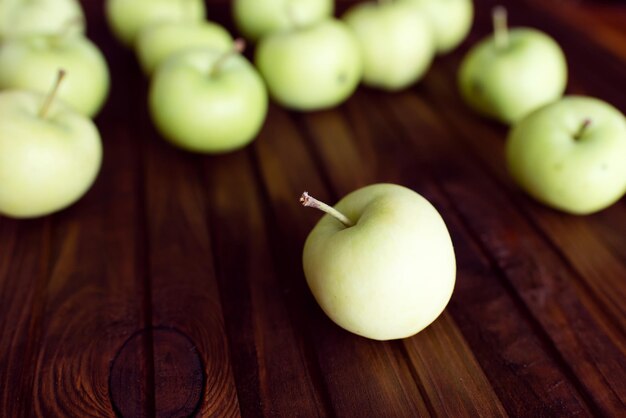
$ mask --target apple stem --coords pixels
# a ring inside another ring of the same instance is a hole
[[[246,46],[245,41],[241,38],[237,38],[233,43],[233,47],[229,50],[223,53],[216,61],[211,68],[210,73],[211,76],[215,76],[219,73],[227,60],[233,55],[242,53],[245,49]]]
[[[60,86],[66,74],[66,71],[62,69],[59,69],[57,77],[52,89],[46,97],[39,111],[38,116],[43,119],[45,118],[48,112],[50,107],[58,92]]]
[[[585,118],[578,131],[575,133],[573,138],[576,140],[580,139],[591,124],[591,119],[587,118]]]
[[[347,227],[350,227],[354,225],[354,223],[342,213],[330,206],[325,203],[318,200],[311,196],[306,191],[300,196],[300,201],[303,206],[315,208],[327,213],[334,217],[342,223]]]
[[[505,7],[501,6],[496,6],[492,12],[492,16],[494,31],[495,44],[497,49],[503,49],[507,47],[509,43],[508,29],[507,18],[507,12]]]

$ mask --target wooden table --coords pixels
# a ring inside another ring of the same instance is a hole
[[[506,173],[503,155],[506,128],[473,115],[460,101],[454,80],[460,59],[470,45],[489,31],[492,0],[477,0],[477,17],[470,39],[453,54],[438,58],[423,81],[404,92],[388,94],[362,88],[340,108],[317,113],[292,113],[273,105],[259,139],[244,150],[216,158],[194,155],[172,148],[155,133],[146,110],[146,83],[133,56],[113,40],[103,19],[100,1],[85,1],[91,38],[103,49],[111,66],[113,89],[105,109],[97,119],[104,141],[104,164],[96,184],[81,201],[65,211],[40,219],[18,221],[0,217],[0,417],[82,417],[285,416],[400,417],[431,416],[470,417],[523,416],[527,417],[626,416],[626,199],[593,216],[571,216],[545,208],[521,193]],[[300,207],[297,199],[304,189],[331,203],[357,187],[376,182],[399,182],[428,197],[443,215],[454,241],[458,265],[456,289],[446,312],[426,330],[404,341],[374,342],[345,332],[325,317],[308,291],[301,268],[301,245],[320,214]],[[596,95],[626,112],[626,33],[623,7],[612,5],[617,15],[572,2],[562,6],[529,0],[506,3],[512,25],[530,25],[547,31],[564,47],[570,67],[569,93]],[[223,5],[210,15],[230,25]]]

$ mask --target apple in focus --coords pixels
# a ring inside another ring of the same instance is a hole
[[[567,96],[560,100],[535,111],[514,125],[508,136],[506,147],[506,157],[509,170],[516,182],[529,194],[546,205],[569,213],[583,215],[602,210],[619,200],[626,192],[626,120],[621,112],[607,103],[591,97]]]
[[[440,54],[448,53],[459,45],[467,36],[471,28],[473,22],[474,10],[473,4],[471,0],[406,0],[416,5],[424,12],[431,26],[435,43],[437,53]]]
[[[0,185],[0,214],[17,218],[26,218],[42,216],[63,209],[78,200],[92,185],[101,167],[102,149],[100,135],[94,123],[86,117],[76,112],[59,101],[53,101],[45,115],[40,114],[45,97],[38,93],[12,90],[0,93]]]
[[[307,282],[313,295],[323,310],[336,324],[353,333],[376,340],[400,339],[414,335],[432,323],[444,310],[453,292],[456,273],[456,264],[453,246],[448,230],[438,211],[424,198],[410,189],[395,184],[375,184],[357,190],[347,195],[333,208],[348,220],[347,224],[328,214],[323,216],[308,236],[303,249],[303,266]],[[306,193],[301,200],[305,206],[317,207],[306,200],[311,198]]]
[[[564,54],[556,41],[546,34],[533,28],[515,28],[510,30],[503,28],[495,31],[494,35],[482,40],[469,51],[461,63],[458,79],[461,94],[466,103],[477,112],[507,124],[513,123],[536,109],[561,97],[565,89],[567,80],[567,66]]]
[[[407,2],[366,2],[357,4],[348,10],[342,18],[353,31],[359,43],[363,61],[363,83],[369,86],[391,91],[404,88],[418,81],[424,74],[430,66],[435,54],[434,43],[430,26],[420,9]]]
[[[83,35],[31,35],[7,40],[0,45],[0,89],[13,89],[30,90],[46,94],[52,84],[59,68],[65,69],[69,75],[59,89],[57,98],[62,100],[84,115],[92,117],[98,113],[108,96],[110,80],[108,67],[103,55],[96,45]]]
[[[334,0],[234,0],[232,4],[233,18],[238,29],[245,38],[254,42],[269,34],[291,28],[295,26],[307,26],[332,16],[334,11]]]
[[[225,51],[233,47],[233,39],[226,29],[216,23],[205,21],[192,23],[171,22],[151,25],[140,31],[136,42],[135,49],[141,65],[145,73],[149,75],[168,57],[183,50],[203,47]]]
[[[242,147],[254,140],[262,126],[267,113],[268,95],[262,79],[253,66],[241,55],[232,51],[223,51],[208,49],[199,49],[184,52],[171,56],[156,71],[151,82],[149,93],[149,107],[152,119],[160,133],[173,144],[190,151],[206,153],[225,153]]]
[[[152,24],[168,22],[199,22],[205,19],[206,12],[204,0],[106,0],[105,7],[106,18],[112,31],[118,40],[128,47],[134,45],[136,37],[141,30]]]
[[[266,83],[271,96],[276,102],[288,108],[305,111],[319,110],[335,106],[346,100],[356,89],[360,81],[363,69],[361,56],[357,39],[345,23],[335,19],[328,19],[315,24],[274,33],[263,38],[257,46],[255,54],[255,63]]]

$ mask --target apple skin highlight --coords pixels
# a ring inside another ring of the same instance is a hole
[[[390,340],[412,336],[431,324],[443,311],[453,292],[456,273],[456,262],[451,238],[444,222],[435,208],[424,198],[408,188],[391,184],[375,184],[357,190],[344,197],[334,207],[353,222],[354,226],[348,227],[330,215],[325,215],[312,230],[305,243],[303,253],[303,267],[307,282],[315,299],[323,310],[336,324],[353,333],[375,340]]]

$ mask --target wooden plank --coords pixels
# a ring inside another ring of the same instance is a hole
[[[403,161],[396,156],[404,154],[408,160],[403,168],[399,163],[395,168],[405,181],[409,181],[441,210],[451,231],[456,250],[458,266],[458,278],[450,308],[499,397],[511,415],[517,416],[532,415],[546,409],[556,414],[575,415],[588,412],[585,403],[560,366],[552,357],[551,349],[533,332],[534,324],[526,318],[527,312],[501,283],[498,271],[490,262],[459,220],[452,201],[442,194],[439,186],[435,187],[440,181],[439,176],[432,178],[432,165],[442,166],[446,176],[464,177],[449,161],[460,157],[457,149],[442,149],[441,143],[454,133],[446,130],[434,131],[424,122],[410,114],[398,123],[392,112],[373,111],[373,109],[394,109],[393,99],[399,97],[365,92],[360,93],[359,99],[350,103],[349,109],[357,107],[351,114],[367,111],[367,120],[378,120],[377,124],[382,125],[378,130],[366,129],[354,124],[359,142],[370,141],[377,143],[380,150],[379,155],[390,158],[388,166],[392,166],[392,161]],[[378,105],[367,107],[361,103],[368,102]]]
[[[445,96],[446,108],[455,110],[447,113],[449,123],[460,131],[466,132],[468,124],[473,135],[458,135],[454,137],[465,141],[482,162],[516,200],[530,215],[541,231],[549,236],[555,250],[562,254],[575,269],[584,277],[583,284],[591,288],[592,292],[601,301],[592,311],[600,314],[604,311],[608,311],[608,315],[601,315],[599,322],[601,325],[618,321],[619,328],[626,329],[626,318],[623,304],[621,302],[626,295],[626,290],[620,284],[626,275],[626,268],[622,259],[617,258],[610,249],[603,244],[606,235],[598,233],[589,220],[594,217],[574,217],[545,208],[523,195],[508,174],[504,160],[504,146],[505,130],[499,127],[494,130],[486,123],[472,116],[456,96],[443,76],[435,74],[428,78],[432,85],[428,95],[441,107]],[[610,332],[616,344],[623,340],[623,333],[617,329]],[[620,225],[620,216],[626,216],[626,212],[618,206],[613,210],[621,212],[611,222],[616,225]],[[582,254],[579,242],[585,242],[585,248]],[[581,289],[584,294],[588,291]]]
[[[464,330],[479,336],[473,340],[475,349],[487,350],[481,360],[487,370],[497,392],[506,402],[509,412],[514,415],[533,413],[544,408],[559,412],[575,414],[586,411],[586,406],[569,383],[562,384],[560,389],[544,393],[544,388],[550,387],[566,378],[537,339],[526,336],[533,330],[504,288],[497,288],[497,275],[484,257],[468,241],[467,233],[460,227],[453,210],[449,209],[443,215],[449,224],[456,247],[463,243],[456,251],[459,264],[457,285],[451,304],[463,313],[458,316],[467,325]],[[438,138],[422,134],[424,149],[415,156],[404,132],[387,117],[374,109],[386,108],[387,104],[376,97],[360,91],[346,106],[349,118],[345,121],[332,112],[304,116],[307,129],[311,134],[311,142],[320,156],[326,172],[333,173],[334,182],[342,193],[349,191],[351,186],[345,180],[354,177],[344,171],[366,173],[380,181],[408,182],[417,190],[436,202],[439,209],[445,200],[435,189],[426,165],[426,160],[438,158],[430,150],[430,142]],[[415,353],[426,344],[420,340],[420,335],[408,344],[417,368],[423,375],[440,378],[435,385],[425,385],[436,410],[446,410],[453,415],[474,415],[493,416],[501,410],[500,403],[475,360],[458,363],[458,369],[447,366],[453,358],[474,358],[455,328],[448,337],[462,341],[443,351],[437,362],[423,364],[422,357],[432,354],[427,350],[420,357]],[[463,390],[481,393],[482,397],[464,398],[459,387],[458,397],[451,397],[449,386],[457,377],[467,383],[475,379],[475,385],[467,384]],[[354,156],[337,156],[338,149],[355,149],[354,154],[363,156],[358,163],[347,163],[360,159]],[[545,377],[537,382],[529,375],[531,370],[541,370]],[[511,365],[517,365],[523,372],[515,379],[511,378]],[[488,325],[496,317],[501,318],[502,325],[494,329]],[[416,122],[411,125],[412,132],[419,132],[421,125]],[[438,329],[442,327],[437,321],[431,326]],[[486,336],[491,339],[488,345],[483,344]],[[456,405],[451,399],[457,400],[461,403]],[[434,331],[433,336],[442,334]]]
[[[146,196],[147,239],[152,306],[152,333],[158,333],[159,339],[154,341],[155,393],[155,408],[158,416],[198,414],[202,416],[238,416],[240,412],[224,326],[220,296],[216,280],[207,220],[206,188],[202,181],[201,163],[202,157],[176,149],[168,144],[154,132],[146,108],[139,109],[143,142]],[[168,379],[168,371],[179,362],[189,365],[188,369],[175,379]]]
[[[393,343],[381,343],[355,336],[339,328],[326,317],[311,296],[303,278],[301,262],[302,245],[308,233],[320,216],[299,206],[298,199],[303,190],[309,190],[319,198],[329,201],[330,194],[325,186],[297,129],[286,112],[273,106],[264,133],[255,144],[255,152],[272,211],[271,228],[276,231],[273,243],[279,275],[294,302],[292,314],[295,319],[309,335],[335,415],[340,416],[353,416],[356,410],[363,416],[379,416],[383,413],[390,416],[430,416],[429,411],[403,357],[395,349]]]
[[[132,223],[139,218],[137,206],[134,175],[135,154],[126,147],[128,136],[109,137],[109,150],[120,149],[119,158],[107,160],[100,179],[91,192],[75,206],[55,217],[50,278],[46,288],[46,298],[39,353],[34,374],[36,378],[32,396],[37,416],[97,415],[102,416],[115,416],[115,410],[119,408],[136,416],[148,416],[146,388],[143,384],[149,371],[148,365],[134,369],[134,373],[114,382],[109,381],[109,373],[120,349],[131,335],[144,326],[143,283],[141,267],[137,265],[137,235]],[[125,389],[125,402],[114,405],[120,389]]]
[[[607,325],[598,311],[603,310],[580,285],[579,279],[543,239],[494,184],[492,180],[487,180],[481,170],[471,169],[467,160],[454,157],[450,151],[447,162],[448,172],[441,167],[433,166],[445,180],[443,185],[446,192],[453,200],[466,203],[457,206],[465,223],[481,241],[493,260],[505,274],[538,323],[543,327],[564,360],[572,370],[596,408],[604,413],[610,414],[621,409],[621,385],[624,374],[624,357],[612,339],[614,335],[602,332]],[[404,95],[396,98],[395,103],[403,109],[412,109],[414,113],[404,112],[408,124],[418,118],[436,122],[439,132],[452,121],[443,122],[438,118],[431,105],[427,105],[415,96]],[[454,124],[457,130],[455,138],[476,141],[483,139],[468,133],[468,120],[464,126]],[[448,105],[446,114],[467,118],[463,111],[450,112]],[[460,171],[464,173],[461,179],[447,173]],[[437,94],[444,94],[441,90],[443,84],[438,84]],[[451,143],[445,146],[452,147],[456,146]],[[486,148],[482,142],[481,149]]]
[[[556,1],[529,0],[533,10],[542,10],[548,12],[553,19],[569,23],[568,28],[571,31],[584,27],[592,29],[584,31],[586,35],[615,55],[626,61],[626,30],[623,23],[626,19],[626,11],[620,2],[579,2],[563,7]]]
[[[409,184],[422,192],[432,189],[430,176],[415,168],[413,156],[406,152],[406,144],[391,137],[396,135],[385,120],[371,110],[376,107],[377,101],[367,100],[367,95],[359,95],[348,103],[351,124],[335,112],[302,116],[311,135],[310,141],[322,158],[323,167],[329,175],[334,186],[342,195],[362,185],[351,181],[346,172],[357,178],[365,172],[379,181]],[[455,324],[445,311],[442,317],[416,336],[402,342],[415,377],[427,398],[428,405],[433,414],[443,413],[449,416],[507,416],[506,412]],[[362,153],[343,154],[339,150],[355,150],[360,147],[370,151],[373,147],[379,152],[365,152],[369,157],[382,156],[374,159],[360,160],[361,164],[347,163],[356,159],[354,155],[362,155]],[[322,118],[333,119],[333,123],[323,123]],[[342,143],[349,143],[353,146],[338,146]],[[409,166],[414,174],[407,174]],[[325,155],[334,157],[326,160]],[[464,396],[469,392],[474,396]],[[354,128],[353,134],[348,125]],[[335,176],[335,172],[344,174]]]
[[[208,161],[204,164],[210,207],[210,221],[214,245],[215,259],[232,359],[234,375],[237,383],[239,404],[243,416],[325,416],[329,414],[321,385],[318,366],[308,357],[307,341],[298,325],[290,317],[290,296],[276,274],[272,261],[270,238],[273,234],[268,230],[264,200],[250,151],[241,151]]]
[[[6,262],[11,264],[1,282],[7,287],[0,292],[3,297],[11,296],[14,301],[2,306],[8,309],[6,318],[20,325],[9,349],[2,348],[2,354],[8,353],[12,356],[1,363],[8,365],[7,384],[0,392],[8,396],[1,410],[5,416],[58,416],[96,414],[103,416],[115,416],[109,390],[109,370],[119,348],[130,335],[142,326],[142,279],[136,279],[135,248],[135,232],[132,225],[136,210],[134,165],[136,155],[128,148],[127,137],[114,121],[123,120],[126,109],[122,104],[119,109],[109,105],[99,120],[106,141],[105,150],[121,156],[117,159],[105,159],[99,179],[86,196],[70,208],[52,216],[39,221],[20,221],[19,239]],[[86,11],[90,25],[90,36],[98,42],[106,42],[102,27],[90,9]],[[13,315],[14,302],[23,304],[21,310],[31,317],[26,323]],[[145,376],[136,374],[129,377],[135,381],[126,396],[133,397]],[[10,289],[17,281],[36,297],[24,299],[20,288]],[[14,376],[12,371],[24,366],[23,377]],[[12,355],[13,350],[23,351],[24,361]],[[145,405],[139,404],[135,416],[142,416]],[[39,233],[47,237],[42,243],[34,239]],[[15,332],[15,325],[5,328]]]
[[[38,352],[41,329],[43,295],[48,275],[50,246],[50,222],[48,218],[39,220],[21,221],[0,217],[0,411],[7,416],[24,417],[33,416],[32,390],[35,378],[34,371]]]

